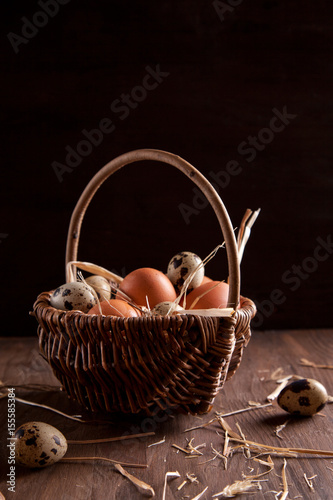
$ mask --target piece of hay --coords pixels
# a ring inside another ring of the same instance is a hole
[[[226,413],[218,413],[217,411],[217,415],[220,417],[227,417],[242,413],[249,411],[251,411],[264,408],[271,406],[272,406],[272,403],[265,403],[259,406],[250,406],[242,409],[236,410],[232,412]]]
[[[237,237],[237,244],[239,263],[240,264],[243,257],[244,249],[249,238],[251,233],[251,229],[260,212],[260,208],[254,211],[247,209],[242,219]]]
[[[196,476],[192,473],[187,473],[186,476],[187,480],[192,483],[199,484],[199,482]]]
[[[181,490],[187,483],[187,482],[185,479],[177,489],[177,491]]]
[[[236,425],[240,433],[240,435],[244,442],[246,442],[246,438],[242,431],[242,430],[238,422],[237,421]],[[246,445],[244,450],[246,458],[251,458],[251,454],[249,449]]]
[[[224,417],[219,417],[218,420],[221,426],[225,432],[227,432],[230,437],[233,437],[238,439],[242,439],[242,437],[234,431],[233,431],[231,427],[223,418]]]
[[[302,379],[303,377],[296,375],[292,374],[294,375],[290,375],[283,377],[285,378],[277,379],[275,383],[279,384],[277,388],[269,395],[268,395],[266,399],[271,402],[275,400],[278,396],[282,390],[288,383],[293,381]]]
[[[131,463],[123,462],[121,461],[108,458],[99,456],[94,456],[86,457],[88,456],[80,457],[68,457],[66,456],[59,460],[59,464],[60,462],[71,461],[96,461],[100,460],[101,461],[105,461],[114,465],[117,464],[123,466],[141,468],[147,468],[148,466],[147,464]]]
[[[186,447],[187,448],[184,448],[176,444],[172,444],[172,446],[180,451],[181,451],[187,455],[190,455],[193,459],[193,457],[197,457],[203,455],[203,453],[199,451],[199,448],[205,447],[207,443],[204,443],[195,447],[192,445],[194,438],[192,438],[188,443]]]
[[[291,379],[291,376],[289,376],[287,377],[281,381],[274,391],[267,396],[267,401],[274,401],[278,396],[284,387],[288,384],[290,379]]]
[[[224,449],[222,453],[216,450],[211,443],[211,447],[214,454],[215,452],[215,456],[214,458],[218,457],[223,460],[225,468],[226,470],[227,468],[227,461],[228,451],[228,447]],[[226,439],[225,443],[228,443],[228,439]],[[227,454],[224,454],[225,453]]]
[[[196,454],[203,455],[203,453],[199,451],[199,447],[200,448],[206,447],[206,443],[204,443],[195,447],[192,444],[194,440],[194,438],[191,438],[187,445],[187,449],[189,450],[191,454]]]
[[[288,487],[288,485],[286,477],[286,470],[287,462],[284,458],[284,463],[283,465],[282,472],[283,490],[282,495],[280,498],[280,500],[286,500],[287,497],[289,492]]]
[[[333,365],[317,364],[308,360],[304,358],[301,358],[300,360],[300,364],[303,366],[318,368],[323,369],[333,369]]]
[[[229,457],[232,453],[232,449],[229,445],[229,438],[227,430],[225,433],[225,439],[223,451],[223,455],[225,458],[224,464],[225,470],[227,470],[228,460]]]
[[[274,432],[278,438],[283,439],[280,435],[279,433],[285,428],[290,421],[289,417],[284,423],[280,425],[275,428]]]
[[[211,419],[207,422],[203,424],[189,428],[188,428],[183,431],[184,433],[187,432],[203,428],[208,426],[217,420],[216,416],[215,418]]]
[[[283,374],[283,368],[281,367],[279,367],[271,374],[270,379],[275,381],[279,379]]]
[[[166,438],[164,435],[163,439],[157,442],[152,443],[146,447],[149,447],[147,448],[158,445],[165,443]]]
[[[240,494],[243,494],[247,492],[254,492],[253,487],[256,486],[256,489],[260,490],[261,488],[260,484],[258,481],[250,479],[246,479],[242,480],[238,480],[231,484],[226,486],[222,491],[213,495],[212,498],[233,498]]]
[[[192,500],[199,500],[201,498],[208,488],[208,485],[203,491],[191,499]]]
[[[185,479],[177,489],[177,491],[181,490],[186,484],[191,483],[199,484],[199,482],[196,476],[195,477],[193,473],[187,473],[186,476],[186,481]]]
[[[38,407],[51,411],[71,420],[72,420],[85,423],[91,423],[96,421],[90,421],[84,420],[81,418],[70,415],[69,415],[54,408],[43,404],[33,402],[17,397],[15,397],[15,401],[18,402],[32,406]]]
[[[166,490],[167,482],[168,478],[179,478],[180,476],[179,472],[177,471],[173,472],[167,472],[165,475],[164,485],[163,490],[162,500],[165,500],[166,494]]]
[[[267,461],[257,458],[254,458],[253,460],[259,463],[268,467],[270,469],[268,470],[258,474],[249,476],[245,476],[245,479],[253,479],[251,480],[257,479],[263,476],[268,474],[274,469],[274,465],[273,461],[270,456],[268,456]]]
[[[271,446],[247,440],[245,441],[241,439],[234,438],[230,438],[230,440],[241,443],[251,448],[263,450],[270,450],[277,453],[300,454],[310,454],[324,456],[333,456],[333,451],[325,450],[321,450],[302,448],[291,448]]]
[[[155,495],[154,489],[149,485],[141,480],[130,474],[119,464],[115,463],[114,466],[122,475],[131,481],[144,496],[154,497]]]
[[[231,416],[245,412],[265,408],[273,405],[271,404],[273,403],[267,403],[259,405],[251,406],[241,409],[226,413],[224,413],[216,412],[216,417],[203,424],[189,428],[185,429],[183,432],[188,432],[194,430],[200,429],[206,427],[215,422],[221,417],[223,418]]]
[[[148,433],[128,434],[127,434],[120,436],[108,438],[95,439],[87,440],[68,440],[67,438],[67,443],[70,444],[94,444],[111,442],[120,441],[137,438],[150,436],[155,435],[155,432],[146,432]]]
[[[316,477],[318,476],[316,475],[315,475],[309,478],[307,476],[305,472],[304,474],[304,478],[308,486],[311,491],[311,492],[315,492],[315,491],[312,480]]]

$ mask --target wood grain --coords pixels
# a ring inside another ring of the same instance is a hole
[[[304,357],[315,363],[330,364],[333,357],[333,330],[313,330],[291,331],[277,331],[255,332],[245,352],[242,363],[236,374],[225,386],[217,398],[212,413],[199,417],[176,414],[159,414],[154,418],[138,416],[97,415],[102,421],[97,424],[83,424],[66,419],[49,411],[16,403],[16,426],[31,420],[40,420],[50,423],[63,432],[68,439],[96,439],[132,433],[155,431],[154,436],[120,442],[80,445],[70,444],[66,457],[102,456],[122,461],[148,464],[146,469],[127,468],[128,472],[154,487],[156,498],[162,498],[164,478],[167,471],[179,471],[180,478],[167,480],[166,500],[191,499],[209,486],[202,499],[209,499],[229,484],[247,475],[263,472],[268,468],[245,457],[242,452],[236,452],[228,460],[227,471],[220,457],[208,462],[214,455],[212,448],[222,453],[224,441],[222,428],[215,422],[201,429],[183,433],[188,428],[205,423],[215,417],[215,411],[228,412],[247,407],[250,400],[265,404],[267,395],[275,389],[276,383],[270,376],[280,368],[280,375],[296,374],[317,379],[333,394],[332,370],[300,366],[300,359]],[[247,439],[273,446],[325,449],[332,450],[332,459],[306,455],[287,459],[286,475],[289,488],[289,497],[330,499],[333,480],[333,424],[332,405],[327,405],[321,413],[311,418],[291,419],[277,437],[275,429],[288,419],[288,415],[275,406],[262,409],[256,409],[225,418],[229,425],[238,433],[237,422]],[[129,499],[135,500],[144,498],[134,485],[116,471],[112,465],[101,461],[61,463],[41,470],[16,469],[16,499],[69,500]],[[38,355],[36,337],[22,339],[0,339],[1,354],[0,379],[13,385],[34,383],[57,384],[47,364]],[[17,396],[53,406],[60,410],[90,418],[78,405],[70,401],[65,394],[57,390],[45,392],[16,389]],[[283,459],[272,454],[275,470],[260,479],[262,490],[242,497],[265,500],[274,497],[274,492],[281,491],[281,475]],[[6,476],[8,472],[6,440],[7,436],[7,398],[0,399],[1,449],[1,475],[0,490],[7,498],[11,498],[6,485]],[[204,455],[192,458],[171,445],[175,444],[184,449],[193,437],[193,446],[206,445],[199,449]],[[182,489],[177,490],[186,478],[187,473],[194,474],[198,482],[186,482]],[[311,493],[303,474],[312,479],[315,492]],[[151,445],[165,439],[163,443]]]

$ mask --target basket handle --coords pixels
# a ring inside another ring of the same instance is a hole
[[[228,213],[221,199],[216,191],[210,183],[196,168],[180,157],[171,153],[159,150],[151,149],[141,149],[128,152],[117,157],[108,163],[95,174],[82,193],[73,211],[68,231],[66,250],[66,281],[70,280],[67,267],[68,262],[77,261],[77,256],[80,233],[83,219],[90,202],[98,189],[108,177],[124,166],[137,161],[152,160],[166,163],[175,167],[181,171],[200,188],[208,200],[214,211],[219,222],[224,239],[227,253],[229,276],[229,287],[228,306],[236,309],[239,302],[240,292],[240,268],[236,240]]]

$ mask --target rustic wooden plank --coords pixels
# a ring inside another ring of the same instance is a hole
[[[40,420],[50,423],[63,432],[68,439],[89,439],[122,435],[126,433],[155,432],[154,436],[120,442],[85,445],[70,445],[66,456],[101,456],[129,462],[146,463],[149,467],[145,469],[126,468],[129,472],[152,486],[157,498],[161,498],[165,474],[169,471],[178,471],[181,477],[168,480],[165,499],[191,499],[209,486],[202,498],[207,499],[242,476],[264,472],[267,468],[237,452],[228,460],[227,471],[220,457],[210,461],[214,456],[212,448],[222,453],[224,443],[222,430],[217,421],[201,429],[183,433],[188,428],[208,422],[215,416],[215,411],[228,412],[247,407],[250,400],[265,404],[267,395],[277,386],[270,376],[280,368],[281,375],[296,374],[320,380],[326,387],[329,393],[333,394],[332,370],[301,366],[299,359],[306,358],[315,363],[333,364],[333,330],[310,330],[305,331],[284,331],[254,332],[238,372],[225,386],[217,398],[212,413],[200,417],[177,414],[173,411],[153,417],[111,415],[103,418],[104,422],[97,424],[84,424],[66,419],[49,411],[16,403],[16,425],[32,420]],[[46,500],[57,498],[68,500],[143,498],[134,485],[114,470],[110,463],[94,462],[59,463],[51,467],[39,470],[16,469],[16,498],[42,498]],[[309,418],[291,419],[278,438],[275,433],[276,427],[288,420],[288,415],[279,408],[270,407],[226,417],[228,423],[238,434],[237,423],[248,439],[274,446],[333,449],[333,425],[332,406],[327,405],[320,414]],[[57,384],[50,369],[37,352],[37,340],[33,338],[0,339],[0,379],[12,384],[31,383]],[[331,498],[333,474],[333,457],[325,458],[306,456],[287,458],[286,474],[291,498],[309,498],[311,493],[303,475],[313,477],[314,497],[325,500]],[[70,401],[63,392],[29,392],[16,389],[17,396],[53,406],[63,411],[87,416],[80,406]],[[281,473],[284,459],[272,455],[275,471],[262,477],[261,489],[250,498],[263,499],[274,498],[274,491],[281,491]],[[8,451],[6,447],[7,429],[7,398],[0,399],[1,458],[0,492],[10,499],[6,483]],[[202,445],[202,456],[192,458],[171,445],[185,448],[193,437],[193,446]],[[197,482],[188,482],[179,490],[180,485],[186,480],[187,472],[197,478]],[[164,439],[163,443],[149,446]]]

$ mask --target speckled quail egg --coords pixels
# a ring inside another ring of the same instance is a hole
[[[163,316],[168,314],[169,313],[170,314],[171,307],[174,303],[170,301],[165,301],[158,304],[153,308],[151,312],[155,315],[159,315]],[[171,310],[180,313],[185,309],[178,305],[176,307]]]
[[[282,389],[277,398],[278,405],[284,410],[293,415],[309,416],[318,413],[325,405],[328,399],[327,391],[321,383],[313,379],[303,378],[292,382]]]
[[[171,259],[168,265],[167,271],[167,275],[170,280],[173,284],[175,288],[178,293],[180,292],[184,282],[189,275],[203,262],[200,257],[194,253],[185,251],[177,254]],[[201,285],[205,273],[204,266],[202,265],[201,266],[194,275],[190,283],[188,288],[188,292]]]
[[[23,466],[31,468],[40,468],[52,465],[64,457],[67,451],[67,441],[63,434],[56,428],[46,423],[40,422],[27,422],[16,429],[14,436],[15,444],[15,449],[16,463]]]
[[[53,293],[50,299],[50,303],[54,308],[67,311],[75,310],[79,310],[85,313],[95,305],[97,304],[97,300],[96,293],[93,288],[82,282],[69,282],[57,288]]]
[[[105,278],[101,276],[97,275],[88,276],[85,280],[87,284],[93,288],[96,292],[100,301],[109,300],[111,297],[111,286],[109,281]]]

